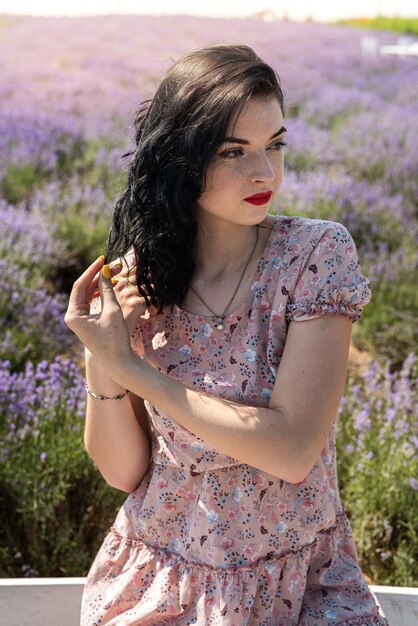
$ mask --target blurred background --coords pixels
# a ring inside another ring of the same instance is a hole
[[[0,570],[2,577],[85,576],[108,528],[127,495],[108,486],[86,454],[83,444],[85,402],[83,349],[62,322],[72,284],[89,263],[104,252],[112,207],[127,178],[127,159],[121,156],[133,147],[135,110],[143,100],[151,98],[164,73],[183,53],[210,43],[246,43],[277,70],[284,90],[287,128],[284,183],[271,213],[328,219],[344,223],[356,242],[363,273],[370,278],[373,295],[353,333],[346,390],[339,408],[338,436],[339,486],[355,534],[361,565],[369,582],[380,585],[418,586],[417,346],[418,342],[418,152],[415,145],[418,132],[418,11],[415,3],[404,1],[297,2],[216,1],[200,9],[192,2],[77,1],[37,2],[0,2],[0,268],[3,278],[0,294]]]
[[[319,0],[314,3],[310,0],[216,0],[198,5],[190,0],[129,0],[62,0],[58,3],[53,0],[22,0],[18,2],[11,0],[1,0],[0,5],[0,12],[16,14],[68,16],[83,15],[114,14],[196,15],[218,17],[246,17],[264,13],[278,19],[306,20],[325,21],[356,17],[373,17],[380,15],[395,17],[416,17],[418,10],[415,0],[354,0],[336,3],[329,0]]]

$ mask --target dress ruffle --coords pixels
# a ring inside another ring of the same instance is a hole
[[[339,291],[320,298],[314,301],[312,300],[298,301],[287,305],[287,314],[286,316],[288,320],[300,321],[308,319],[312,319],[329,314],[334,314],[350,318],[353,323],[362,317],[363,308],[356,304],[352,304],[343,298],[344,294]]]
[[[349,621],[338,622],[337,626],[380,626],[383,624],[387,624],[387,621],[382,621],[382,617],[378,611],[373,614],[369,616],[365,617],[359,617],[348,620]]]
[[[112,526],[91,569],[83,598],[81,626],[125,626],[170,624],[177,626],[196,624],[204,626],[326,626],[388,626],[386,619],[380,616],[373,597],[359,571],[349,545],[343,563],[339,559],[334,572],[332,562],[336,543],[342,543],[346,518],[343,514],[335,525],[320,532],[312,543],[295,552],[291,550],[282,555],[269,554],[252,565],[216,569],[207,564],[191,562],[173,552],[146,545],[141,540],[125,538]],[[339,593],[346,594],[347,580],[350,587],[350,606],[340,606]],[[354,617],[356,600],[359,605],[359,614]],[[342,569],[345,569],[342,582],[337,580]]]
[[[326,314],[335,314],[348,317],[354,322],[362,318],[363,308],[371,300],[371,292],[370,281],[362,273],[354,240],[344,226],[336,222],[324,222],[325,228],[320,222],[319,229],[312,238],[310,243],[313,247],[312,251],[304,260],[303,266],[299,271],[299,275],[286,307],[286,315],[287,321],[295,320],[300,321],[322,316]]]

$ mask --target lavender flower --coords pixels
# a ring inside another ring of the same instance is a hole
[[[418,480],[416,478],[412,477],[410,477],[409,480],[410,486],[411,486],[413,490],[418,490]]]
[[[36,366],[28,360],[23,372],[13,372],[10,368],[10,361],[0,361],[0,415],[2,447],[0,454],[4,460],[27,440],[38,441],[41,436],[45,439],[45,432],[51,431],[51,434],[58,429],[74,427],[79,431],[85,414],[86,403],[84,385],[84,378],[75,364],[70,360],[57,357],[50,363],[43,361]],[[49,455],[45,449],[40,449],[38,457],[43,464]]]
[[[20,366],[28,359],[40,360],[43,354],[55,355],[68,349],[75,344],[73,337],[63,320],[68,299],[65,294],[50,295],[44,288],[30,287],[31,277],[28,269],[20,269],[4,259],[0,259],[0,272],[2,276],[12,275],[14,280],[5,283],[0,294],[0,316],[3,321],[3,331],[0,341],[0,358],[11,358],[16,366]]]

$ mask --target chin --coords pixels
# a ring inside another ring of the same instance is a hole
[[[253,206],[249,205],[251,211],[247,213],[246,225],[255,225],[260,223],[264,220],[268,213],[271,205],[263,206]]]

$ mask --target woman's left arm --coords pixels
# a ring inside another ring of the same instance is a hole
[[[133,354],[126,362],[114,362],[112,376],[133,392],[148,400],[206,442],[225,454],[293,484],[302,481],[318,459],[327,439],[345,387],[352,322],[343,316],[328,315],[303,322],[291,322],[271,398],[269,408],[247,406],[219,398],[190,388],[147,365]]]
[[[65,321],[116,382],[155,405],[197,436],[223,453],[293,484],[303,480],[319,456],[327,438],[344,389],[352,322],[345,317],[331,315],[302,322],[291,322],[271,399],[269,408],[247,406],[194,390],[156,370],[139,359],[131,349],[128,330],[110,280],[99,277],[99,287],[102,303],[100,314],[90,315],[88,303],[92,292],[91,283],[104,262],[98,258],[74,284]]]

